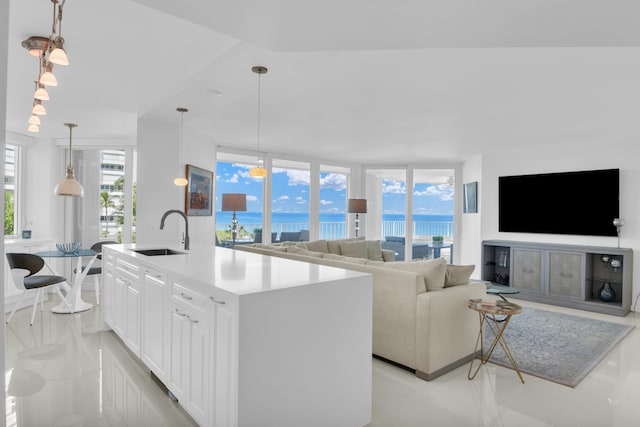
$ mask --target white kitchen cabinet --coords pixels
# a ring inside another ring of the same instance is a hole
[[[160,380],[166,383],[167,379],[168,361],[169,358],[167,346],[163,345],[169,340],[168,316],[166,315],[167,287],[167,279],[165,274],[154,269],[146,268],[144,272],[142,294],[142,334],[141,359]]]
[[[280,427],[284,425],[315,427],[334,425],[357,427],[369,424],[371,415],[371,376],[372,280],[369,274],[215,247],[193,249],[183,254],[162,256],[146,256],[135,253],[136,245],[111,245],[104,248],[105,258],[114,257],[116,266],[110,288],[109,267],[103,270],[105,287],[104,320],[130,346],[135,336],[128,330],[139,325],[140,359],[159,378],[200,426],[232,427],[241,426]],[[135,288],[131,282],[131,269],[142,279],[142,287]],[[131,318],[135,307],[139,307],[136,318]],[[122,272],[121,266],[127,264],[132,268]],[[118,307],[126,307],[126,313],[119,314]]]
[[[169,389],[180,402],[184,409],[200,424],[207,424],[209,409],[208,397],[209,393],[209,383],[208,379],[209,365],[209,324],[207,316],[208,303],[205,297],[174,281],[171,285],[171,294],[169,307],[171,319],[171,329],[170,342],[171,366],[169,374]]]

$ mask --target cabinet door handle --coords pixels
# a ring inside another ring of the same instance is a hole
[[[182,312],[177,308],[176,307],[175,312],[176,314],[182,317],[186,317],[188,318],[187,314]]]
[[[195,324],[199,323],[199,320],[194,319],[187,317],[189,321]]]
[[[210,296],[210,298],[214,303],[222,305],[226,304],[226,302],[225,301],[217,300],[212,296]]]
[[[192,297],[189,295],[182,293],[180,293],[180,296],[185,299],[188,300],[192,300]]]

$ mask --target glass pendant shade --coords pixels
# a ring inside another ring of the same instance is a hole
[[[63,48],[59,47],[56,47],[50,54],[48,59],[51,63],[59,65],[69,65],[69,61],[67,56],[66,53]]]
[[[50,98],[43,84],[39,84],[39,88],[35,91],[34,98],[40,100],[45,101],[50,100]]]
[[[178,186],[185,186],[188,184],[188,180],[186,178],[182,177],[179,177],[174,179],[174,184]]]
[[[39,132],[39,128],[38,125],[34,124],[30,124],[28,127],[28,131],[31,132],[35,133]]]
[[[37,115],[33,114],[32,115],[28,120],[28,123],[31,124],[36,125],[40,125],[41,123],[41,122]]]
[[[71,166],[67,167],[67,171],[65,179],[56,185],[54,192],[56,195],[65,196],[73,196],[82,197],[84,196],[84,192],[83,188],[79,182],[75,180],[73,169]]]
[[[77,124],[69,123],[64,123],[69,129],[69,161],[66,170],[66,175],[65,179],[58,183],[54,190],[54,194],[62,196],[69,196],[84,197],[84,191],[82,186],[75,178],[72,163],[72,129],[77,126]]]
[[[258,167],[251,168],[249,171],[249,175],[253,177],[258,177],[262,178],[267,176],[267,171],[264,167],[256,166]]]
[[[40,76],[39,83],[40,83],[46,86],[57,86],[58,84],[57,80],[53,73],[52,72],[52,66],[48,65],[45,72]]]
[[[46,110],[43,105],[42,105],[40,100],[36,100],[33,107],[32,114],[37,115],[45,115],[47,114]]]

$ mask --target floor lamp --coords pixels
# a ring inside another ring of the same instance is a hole
[[[348,213],[356,213],[355,220],[355,236],[358,237],[359,225],[359,213],[367,213],[367,203],[366,199],[348,199]]]
[[[225,194],[222,194],[222,211],[233,211],[231,231],[232,233],[232,246],[235,246],[235,240],[236,242],[238,227],[237,229],[238,222],[236,216],[236,211],[246,211],[246,194],[236,193],[229,193]]]

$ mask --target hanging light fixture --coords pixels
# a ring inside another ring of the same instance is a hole
[[[39,62],[39,71],[36,86],[33,114],[42,115],[47,114],[40,101],[48,101],[50,98],[45,86],[57,86],[58,83],[53,71],[54,64],[59,65],[68,65],[69,61],[66,53],[64,49],[64,39],[61,35],[62,15],[63,6],[66,0],[51,0],[53,7],[53,18],[51,32],[49,37],[37,36],[32,36],[22,41],[22,46],[27,50],[29,54],[37,58]],[[30,131],[34,131],[30,126]]]
[[[35,115],[45,115],[47,114],[46,110],[42,104],[42,101],[38,100],[34,100],[33,105],[32,114]]]
[[[84,197],[84,192],[82,185],[75,179],[72,163],[72,129],[79,125],[72,123],[63,124],[69,128],[69,162],[66,171],[66,178],[56,185],[54,192],[56,195],[67,196],[75,196]]]
[[[29,132],[38,133],[39,131],[39,126],[35,124],[29,124],[28,129]]]
[[[185,108],[179,107],[176,109],[180,114],[180,128],[179,151],[179,164],[182,168],[182,149],[183,127],[183,114],[189,110]],[[183,176],[174,179],[174,184],[178,186],[185,186],[188,184],[188,180]]]
[[[260,178],[267,177],[267,171],[264,167],[263,159],[261,158],[260,149],[260,140],[261,108],[260,110],[261,104],[261,85],[260,87],[261,79],[261,75],[267,73],[268,69],[263,66],[252,66],[252,72],[258,74],[258,95],[257,99],[258,123],[257,148],[258,148],[258,159],[257,166],[250,169],[249,172],[250,176]]]
[[[33,114],[32,114],[28,120],[28,123],[31,124],[36,125],[40,125],[41,123],[41,122],[37,115]]]

